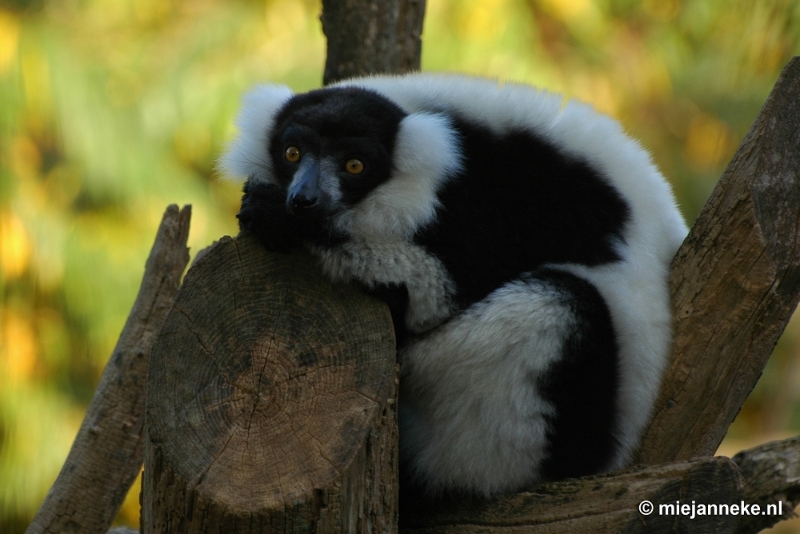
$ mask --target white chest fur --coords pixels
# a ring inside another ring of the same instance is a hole
[[[409,300],[405,323],[411,332],[420,333],[436,326],[451,317],[454,312],[452,297],[455,292],[455,286],[442,263],[423,248],[407,241],[398,239],[389,241],[376,241],[354,240],[330,249],[312,248],[312,253],[321,259],[323,270],[334,281],[348,282],[356,279],[371,288],[381,284],[403,284],[407,288]]]

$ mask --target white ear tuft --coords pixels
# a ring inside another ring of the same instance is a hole
[[[272,129],[275,115],[294,94],[286,85],[258,85],[243,97],[242,106],[236,120],[240,135],[229,146],[218,162],[218,167],[227,178],[242,179],[252,175],[265,181],[271,181],[271,163],[267,145]]]
[[[420,112],[409,115],[401,121],[395,148],[394,160],[396,168],[402,173],[417,176],[425,176],[436,182],[442,182],[462,168],[462,157],[459,138],[447,117],[441,114]]]
[[[393,163],[396,171],[391,178],[374,189],[367,200],[361,202],[342,218],[340,228],[352,235],[359,234],[381,236],[402,236],[408,239],[420,228],[432,222],[436,216],[436,210],[439,205],[437,194],[443,184],[462,169],[462,157],[459,136],[451,126],[449,118],[442,114],[421,112],[408,115],[401,121],[394,148]]]

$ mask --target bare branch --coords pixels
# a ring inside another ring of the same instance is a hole
[[[785,68],[763,108],[729,165],[673,262],[671,285],[676,321],[672,360],[657,403],[654,417],[644,438],[638,462],[652,464],[713,454],[760,375],[777,341],[800,298],[800,125],[800,57],[796,57]]]
[[[554,534],[568,532],[590,532],[594,534],[664,532],[732,532],[737,520],[734,516],[689,517],[659,514],[659,505],[679,502],[740,503],[742,483],[736,465],[727,458],[705,458],[691,461],[632,469],[622,473],[568,480],[540,485],[527,492],[500,498],[490,502],[458,501],[431,514],[420,516],[413,511],[404,510],[401,519],[402,532],[433,534],[507,534],[523,532],[527,534]],[[644,501],[649,501],[654,507],[648,514],[641,514],[639,506]]]
[[[744,482],[743,495],[745,502],[758,504],[761,510],[767,510],[767,506],[781,503],[782,516],[759,514],[743,516],[736,530],[737,534],[754,533],[770,527],[782,520],[798,516],[793,511],[800,502],[800,436],[786,440],[770,443],[737,454],[732,460],[739,466]]]
[[[166,210],[147,263],[138,296],[101,379],[67,459],[58,477],[28,529],[26,534],[76,532],[87,534],[106,533],[142,465],[143,447],[145,391],[151,348],[174,299],[183,272],[189,259],[187,243],[191,213],[190,205],[179,211],[177,206],[171,205]]]

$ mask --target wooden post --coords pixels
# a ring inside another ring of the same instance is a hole
[[[233,239],[224,237],[191,268],[154,347],[148,384],[147,432],[141,525],[144,533],[391,532],[397,525],[397,456],[395,340],[388,308],[355,288],[328,283],[307,252],[289,254],[267,253],[255,239],[246,235]]]

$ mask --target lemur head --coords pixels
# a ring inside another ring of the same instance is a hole
[[[354,88],[337,88],[319,90],[296,96],[277,114],[268,147],[275,180],[286,188],[286,209],[300,216],[307,212],[319,211],[325,214],[332,214],[351,207],[363,199],[365,195],[390,178],[395,139],[401,122],[406,115],[400,108],[385,98],[371,92]]]
[[[229,174],[248,177],[248,181],[278,185],[285,196],[285,207],[288,213],[297,218],[321,218],[331,221],[338,231],[349,233],[409,233],[432,219],[437,204],[436,193],[441,183],[458,170],[461,159],[458,140],[446,116],[429,112],[408,113],[385,95],[354,85],[343,85],[293,95],[288,88],[280,86],[259,86],[247,95],[237,123],[240,129],[240,136],[221,159],[221,167]]]

